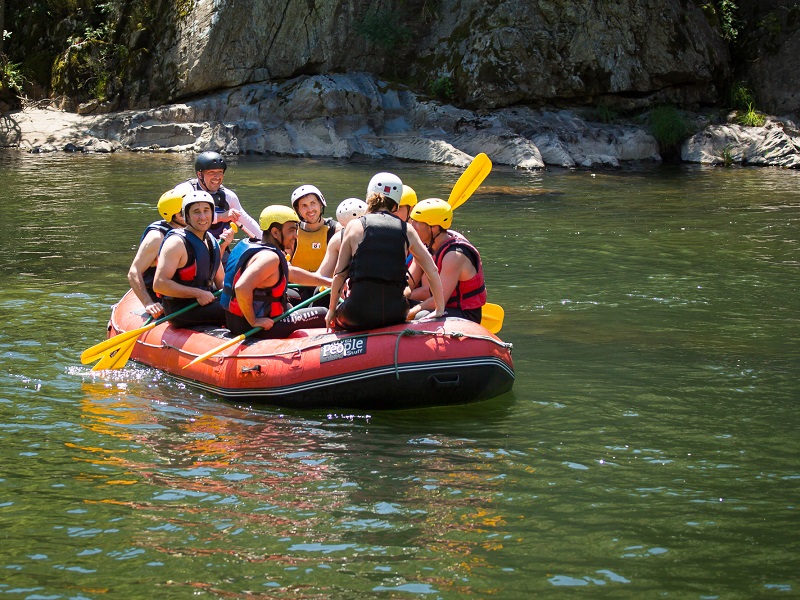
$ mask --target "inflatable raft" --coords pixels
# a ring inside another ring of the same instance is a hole
[[[485,400],[510,391],[515,380],[510,346],[475,322],[454,318],[423,322],[415,322],[357,333],[328,332],[324,329],[307,329],[294,332],[290,338],[273,340],[249,338],[203,361],[185,368],[193,359],[222,344],[231,337],[226,329],[182,329],[163,323],[141,334],[131,354],[131,360],[159,369],[188,384],[224,398],[294,408],[352,408],[374,410],[450,405]],[[142,327],[147,322],[144,307],[130,290],[113,308],[109,324],[109,337]]]

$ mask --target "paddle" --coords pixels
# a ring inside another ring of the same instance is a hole
[[[473,160],[469,166],[460,177],[451,191],[448,201],[452,209],[456,209],[468,199],[489,174],[492,168],[492,162],[485,153],[479,153]]]
[[[99,361],[92,368],[93,371],[106,370],[111,370],[119,367],[113,366],[119,363],[124,366],[129,358],[135,346],[136,339],[132,339],[130,343],[124,344],[120,347],[112,349],[112,350],[102,354]],[[153,317],[151,315],[144,324],[147,325],[153,320]]]
[[[92,371],[109,370],[122,368],[128,361],[136,344],[137,338],[133,338],[128,342],[124,343],[120,346],[102,355],[99,361],[92,367]]]
[[[473,160],[456,183],[447,201],[453,210],[462,205],[485,179],[492,169],[492,162],[485,153],[480,153]],[[498,304],[486,303],[482,308],[482,316],[481,325],[493,334],[501,331],[504,315],[504,309]]]
[[[246,332],[237,336],[230,340],[197,357],[183,367],[184,369],[190,366],[203,361],[212,356],[242,341],[246,338],[262,330],[262,327],[254,327]],[[287,317],[298,310],[331,293],[329,287],[323,291],[298,304],[272,320],[277,322]]]
[[[140,328],[119,334],[85,350],[81,355],[81,363],[87,364],[111,354],[120,355],[119,351],[125,352],[129,349],[126,343],[135,344],[136,340],[141,334],[174,317],[189,311],[199,306],[199,302],[193,302],[185,307],[169,315],[160,318]],[[122,368],[127,361],[127,360],[112,368]],[[213,293],[217,297],[223,290],[219,290]],[[106,362],[110,365],[110,357]],[[120,362],[118,358],[116,363]]]
[[[499,305],[491,303],[486,303],[482,308],[482,314],[481,325],[491,333],[496,334],[501,330],[503,324],[504,314],[504,309]]]

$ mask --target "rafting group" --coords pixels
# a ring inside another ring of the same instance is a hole
[[[324,327],[331,331],[365,331],[405,322],[455,316],[481,324],[487,297],[480,253],[464,236],[452,230],[453,210],[462,200],[431,198],[419,201],[415,192],[392,173],[380,172],[368,182],[365,199],[349,198],[339,203],[335,219],[323,216],[328,203],[318,187],[306,183],[293,191],[289,205],[266,205],[257,221],[245,212],[235,192],[223,185],[227,164],[222,154],[204,151],[195,158],[195,176],[163,194],[157,204],[162,219],[146,227],[128,274],[131,288],[152,320],[164,314],[173,326],[187,328],[202,326],[226,327],[234,335],[252,334],[264,338],[288,338],[295,330]],[[477,176],[470,177],[473,191],[492,166],[486,157]],[[240,229],[249,237],[234,244],[234,234]]]

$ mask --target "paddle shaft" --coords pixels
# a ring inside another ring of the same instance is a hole
[[[248,337],[262,330],[264,328],[259,326],[249,330],[197,357],[182,368],[186,368],[194,364],[201,362],[214,355],[242,341]],[[287,317],[298,310],[307,306],[315,301],[324,297],[330,293],[330,287],[293,307],[277,317],[272,321],[277,322]]]
[[[81,363],[87,364],[96,360],[124,343],[132,338],[138,338],[138,336],[160,324],[200,306],[196,301],[185,307],[158,319],[138,329],[123,333],[105,340],[86,350],[81,355]],[[223,290],[214,291],[214,296],[220,295]]]
[[[273,322],[277,322],[282,320],[298,310],[307,307],[315,301],[324,297],[331,293],[329,288],[314,295],[306,300],[301,302],[287,311],[273,319]],[[258,332],[264,328],[260,327],[255,327],[242,334],[245,338]]]

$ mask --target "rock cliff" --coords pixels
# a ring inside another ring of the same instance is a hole
[[[65,127],[51,127],[55,111],[10,113],[3,118],[0,144],[44,152],[61,149],[195,151],[211,148],[230,153],[254,152],[306,156],[382,156],[464,165],[478,152],[488,152],[495,162],[522,168],[616,166],[627,160],[661,160],[660,149],[647,124],[645,110],[665,102],[697,111],[685,135],[697,134],[668,154],[690,161],[800,167],[796,117],[771,118],[765,128],[733,125],[705,107],[717,105],[735,75],[713,4],[678,0],[543,1],[520,0],[361,0],[353,4],[336,0],[289,2],[214,0],[175,1],[157,0],[145,5],[110,1],[122,6],[112,40],[122,51],[121,73],[107,81],[108,99],[82,103],[75,118],[63,115]],[[767,68],[750,72],[772,107],[789,112],[797,109],[796,77],[783,66],[797,41],[799,11],[787,0],[747,0],[752,20],[776,13],[780,34],[756,54]],[[80,68],[91,69],[91,59],[103,55],[103,40],[87,40],[71,45],[57,70],[65,90],[83,90]],[[29,19],[30,31],[47,38],[39,20]]]
[[[422,90],[436,90],[443,96],[469,108],[494,108],[516,104],[593,103],[603,99],[628,107],[656,101],[671,101],[686,105],[709,104],[718,101],[720,84],[729,76],[729,53],[719,30],[697,4],[678,0],[614,0],[610,2],[545,0],[461,0],[351,3],[338,0],[278,3],[260,1],[198,0],[185,17],[174,16],[176,27],[156,43],[145,72],[146,80],[128,90],[132,100],[166,102],[253,82],[277,81],[301,75],[364,71],[390,79],[402,79]]]

